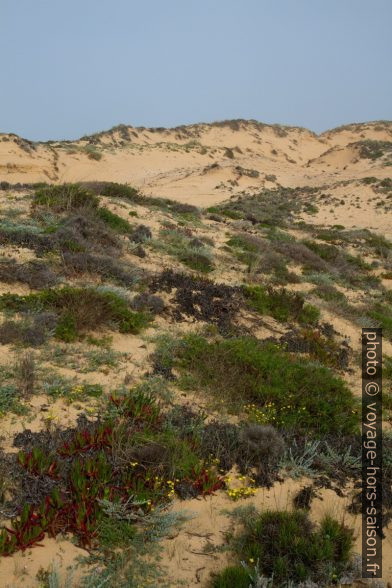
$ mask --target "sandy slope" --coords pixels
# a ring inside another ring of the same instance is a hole
[[[55,182],[102,180],[129,183],[143,189],[144,193],[170,197],[202,206],[210,205],[226,199],[228,193],[235,194],[244,190],[256,191],[265,186],[269,187],[277,183],[288,186],[329,184],[333,181],[375,175],[381,179],[391,174],[382,160],[371,161],[358,157],[358,148],[351,144],[365,140],[392,141],[392,123],[367,123],[338,128],[319,135],[302,128],[265,125],[254,121],[228,121],[223,123],[200,124],[168,129],[150,129],[122,126],[72,142],[33,143],[12,135],[0,135],[0,179],[11,183],[48,181]]]
[[[392,123],[368,123],[335,129],[318,136],[304,129],[264,125],[250,121],[230,121],[226,123],[193,125],[174,129],[146,129],[123,127],[74,142],[53,142],[49,144],[34,144],[12,135],[0,135],[0,181],[15,183],[103,180],[129,183],[138,187],[146,194],[169,197],[204,207],[220,202],[243,191],[255,193],[264,187],[289,186],[325,186],[326,206],[317,201],[318,213],[302,216],[306,222],[322,226],[340,223],[347,227],[368,228],[392,238],[391,210],[377,208],[374,203],[375,195],[371,187],[359,182],[362,177],[374,176],[380,179],[392,176],[384,157],[374,160],[359,157],[357,142],[365,140],[392,141]],[[224,544],[224,532],[231,524],[223,509],[233,510],[236,505],[222,491],[215,496],[173,504],[174,509],[188,508],[196,516],[175,535],[164,540],[164,561],[170,582],[181,580],[188,586],[208,586],[210,573],[221,569],[228,562],[228,554],[220,551],[208,552],[208,546],[218,547]],[[63,574],[68,566],[75,567],[76,558],[84,552],[62,536],[57,540],[45,539],[43,548],[35,548],[0,561],[0,587],[37,588],[36,572],[56,562]],[[170,330],[176,326],[158,316],[154,328],[140,336],[114,334],[112,349],[126,353],[115,373],[101,370],[81,376],[84,383],[100,383],[107,389],[121,384],[127,376],[137,382],[149,368],[148,357],[152,349],[151,337],[155,329]],[[317,522],[326,511],[343,518],[355,529],[355,550],[360,552],[360,519],[346,512],[352,489],[347,487],[341,497],[331,490],[323,489],[312,503],[311,518]],[[12,436],[27,427],[39,431],[45,424],[47,397],[40,394],[33,399],[28,420],[10,415],[2,418],[2,448],[9,453],[17,451],[12,445]],[[213,238],[220,264],[211,278],[234,284],[244,277],[223,255],[229,226],[205,220],[204,226],[195,228],[195,235]],[[307,484],[308,479],[278,481],[270,490],[261,489],[248,501],[260,507],[285,507],[291,503],[294,493]],[[331,322],[338,331],[348,337],[355,354],[360,350],[359,328],[322,307],[322,319]],[[69,405],[60,399],[50,404],[51,417],[65,426],[74,425],[77,416],[87,406]],[[145,261],[130,260],[153,272],[168,267],[178,268],[178,261],[151,249]],[[133,207],[156,236],[167,215],[138,205]],[[384,580],[392,579],[392,541],[389,529],[384,544]],[[3,212],[11,207],[28,206],[28,202],[5,192],[1,194],[0,207]],[[34,257],[30,250],[10,246],[1,252],[22,262]],[[266,319],[255,334],[261,337],[278,334],[274,329],[283,327]],[[0,284],[0,294],[7,292],[28,294],[28,286],[18,284]],[[359,371],[354,363],[355,372],[346,380],[357,395],[360,389]],[[7,346],[1,346],[1,364],[14,362],[14,352]],[[129,220],[129,209],[108,201],[112,211]],[[53,364],[60,375],[70,377],[75,375],[71,369]],[[183,401],[196,406],[196,399],[188,395]],[[392,356],[392,345],[386,341],[384,351]],[[185,322],[180,325],[182,330],[196,327]],[[305,292],[306,283],[291,285]],[[80,572],[76,571],[74,580],[77,587]]]

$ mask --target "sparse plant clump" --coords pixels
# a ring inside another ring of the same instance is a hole
[[[71,252],[65,251],[62,256],[62,261],[66,275],[76,275],[85,273],[100,276],[104,279],[111,279],[122,285],[129,287],[135,285],[141,277],[141,271],[129,264],[125,264],[108,255],[97,255],[87,252]]]
[[[161,249],[179,260],[187,266],[198,272],[205,273],[211,272],[215,268],[210,248],[203,243],[191,244],[194,240],[191,235],[186,234],[186,232],[177,228],[165,228],[160,231],[159,239],[152,244],[158,249]]]
[[[237,511],[237,516],[244,525],[244,531],[233,543],[238,560],[254,564],[259,574],[267,578],[271,578],[270,586],[285,586],[293,582],[297,584],[306,582],[319,586],[328,586],[341,578],[349,564],[353,547],[353,532],[341,523],[329,516],[325,516],[318,527],[311,522],[307,513],[303,510],[285,511],[268,511],[261,513],[243,509]],[[228,586],[226,582],[227,572],[223,572],[213,584],[218,588]],[[232,571],[228,577],[236,577]],[[243,578],[237,571],[237,577]]]
[[[152,233],[149,227],[148,227],[144,225],[139,225],[132,231],[129,238],[135,243],[143,243],[148,240],[152,238]]]
[[[53,335],[58,321],[57,315],[49,312],[39,312],[28,314],[19,321],[5,320],[0,326],[0,344],[20,344],[24,346],[36,347],[44,344],[49,336]]]
[[[375,160],[380,158],[384,156],[384,155],[391,156],[392,152],[392,141],[384,141],[374,140],[366,139],[368,140],[359,141],[350,145],[354,146],[359,149],[359,155],[361,158]]]
[[[90,191],[78,184],[64,184],[62,185],[54,185],[42,188],[36,191],[33,202],[34,206],[41,206],[52,210],[56,212],[62,212],[86,208],[93,209],[98,209],[99,199]]]
[[[388,339],[392,341],[392,291],[387,291],[379,297],[379,299],[374,302],[369,310],[367,310],[366,315],[378,325],[376,326],[381,326],[383,330],[383,335]]]
[[[127,302],[122,298],[110,291],[102,292],[94,288],[75,288],[67,286],[59,289],[45,290],[39,293],[25,296],[9,295],[0,296],[0,308],[6,310],[15,312],[38,311],[42,309],[53,311],[58,317],[58,321],[55,332],[57,337],[67,342],[75,341],[80,334],[95,328],[99,325],[105,325],[109,326],[116,324],[121,333],[138,332],[149,323],[149,317],[144,313],[132,312]]]
[[[100,219],[112,229],[116,232],[126,234],[130,234],[132,231],[132,227],[129,222],[118,215],[114,213],[105,207],[101,207],[97,210],[97,214]]]
[[[18,361],[15,370],[16,380],[19,392],[22,397],[27,398],[33,395],[35,389],[36,379],[36,366],[34,356],[30,353],[25,353]]]
[[[46,263],[39,261],[33,261],[21,264],[18,264],[15,259],[0,260],[0,281],[8,283],[20,282],[26,284],[35,289],[46,288],[54,285],[59,281],[57,276]]]
[[[88,158],[96,161],[100,161],[102,158],[102,154],[101,152],[97,150],[95,146],[90,144],[91,145],[87,145],[83,148],[83,152],[87,153]]]
[[[317,308],[309,304],[306,304],[303,296],[297,293],[293,293],[283,288],[279,289],[273,289],[272,287],[264,288],[261,286],[244,286],[243,291],[250,308],[254,309],[261,314],[268,314],[272,316],[277,320],[284,322],[292,319],[304,324],[316,324],[319,318],[319,312]]]

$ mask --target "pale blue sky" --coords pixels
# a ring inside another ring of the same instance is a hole
[[[167,126],[232,118],[252,118],[265,122],[305,126],[318,132],[344,123],[380,119],[392,119],[392,33],[392,0],[24,0],[0,0],[0,131],[13,132],[34,140],[74,138],[122,123],[149,126]]]

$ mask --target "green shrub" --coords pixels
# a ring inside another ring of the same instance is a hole
[[[88,190],[78,184],[64,184],[60,185],[54,185],[42,188],[36,191],[33,201],[34,206],[42,206],[58,212],[70,211],[82,208],[88,208],[97,209],[99,202],[98,197]]]
[[[19,398],[19,394],[17,388],[14,384],[9,383],[5,384],[3,382],[0,386],[0,417],[7,412],[12,412],[19,415],[26,413],[26,409],[20,402]]]
[[[243,566],[240,565],[236,566],[230,566],[226,568],[221,572],[218,575],[213,581],[212,588],[247,588],[251,585],[250,578],[248,573]]]
[[[318,308],[313,305],[305,303],[300,314],[298,318],[299,323],[306,325],[316,325],[320,317],[320,312]]]
[[[196,271],[203,273],[208,273],[214,270],[214,265],[210,254],[207,250],[203,250],[188,248],[179,255],[179,259],[187,266]]]
[[[111,549],[125,547],[129,545],[135,537],[136,532],[135,527],[130,522],[112,518],[108,516],[103,516],[98,527],[98,536],[100,544],[103,548],[107,548]]]
[[[288,429],[316,434],[356,431],[358,422],[357,405],[351,392],[343,380],[335,375],[327,368],[303,359],[297,359],[285,351],[271,344],[262,344],[258,340],[248,337],[241,337],[210,342],[198,335],[188,335],[173,349],[174,363],[181,371],[183,385],[203,389],[225,404],[228,409],[240,410],[249,403],[254,403],[266,417],[265,422]]]
[[[311,581],[322,586],[332,584],[341,577],[347,567],[353,547],[353,532],[342,524],[329,516],[324,517],[319,526],[315,527],[311,522],[306,512],[297,510],[292,512],[284,511],[267,511],[244,520],[245,524],[244,534],[239,538],[237,545],[239,556],[246,561],[258,562],[259,570],[265,577],[273,577],[273,586],[282,586],[289,582],[297,583]]]
[[[211,253],[210,248],[202,242],[195,244],[196,240],[186,233],[186,231],[179,228],[163,228],[159,234],[159,239],[152,242],[154,248],[161,250],[178,259],[185,265],[196,271],[203,273],[207,273],[213,270],[214,266]]]
[[[61,340],[67,343],[73,342],[77,340],[79,335],[78,331],[75,317],[70,313],[65,313],[61,318],[58,323],[55,332],[56,337]]]
[[[112,182],[88,182],[84,184],[96,194],[111,197],[123,198],[131,201],[137,203],[141,203],[144,201],[144,197],[134,188],[128,185]]]
[[[104,222],[112,229],[117,232],[121,233],[128,234],[132,232],[132,227],[129,222],[118,215],[114,213],[105,207],[100,207],[97,211],[98,217]]]
[[[305,187],[293,188],[281,187],[269,190],[267,188],[258,194],[249,196],[240,196],[234,199],[229,202],[215,207],[214,212],[236,219],[240,218],[249,220],[253,223],[259,223],[265,226],[277,226],[281,227],[286,226],[294,219],[294,215],[303,211],[310,207],[306,198],[316,192],[319,188]]]
[[[385,303],[381,302],[377,302],[367,314],[379,324],[383,330],[383,334],[387,339],[392,341],[392,305]]]
[[[289,320],[296,320],[303,324],[316,324],[319,318],[319,310],[315,307],[309,304],[305,304],[302,294],[291,292],[283,288],[279,289],[274,289],[270,287],[265,288],[261,286],[244,286],[243,289],[249,307],[261,314],[267,314],[274,317],[278,321],[285,322]]]
[[[103,292],[91,287],[82,288],[66,286],[62,288],[45,290],[38,293],[22,296],[7,294],[0,296],[0,309],[11,312],[39,311],[43,309],[51,310],[59,316],[59,321],[56,328],[57,337],[67,342],[74,341],[82,332],[92,330],[101,325],[111,326],[114,322],[122,333],[136,333],[146,326],[150,319],[148,314],[140,312],[131,311],[127,301],[111,291]]]

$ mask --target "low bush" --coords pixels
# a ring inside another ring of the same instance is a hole
[[[288,583],[312,582],[318,586],[328,586],[338,581],[348,567],[353,547],[353,532],[341,523],[329,516],[325,516],[316,528],[305,511],[297,510],[292,512],[275,510],[258,514],[253,511],[251,516],[244,517],[245,513],[240,516],[245,528],[243,533],[235,541],[236,553],[241,560],[254,563],[261,575],[271,580],[273,586],[284,586]]]
[[[30,227],[0,228],[0,245],[11,245],[31,249],[35,251],[40,255],[53,249],[52,241],[50,236],[36,231]]]
[[[203,273],[208,273],[214,270],[214,265],[211,254],[208,250],[204,250],[204,251],[199,248],[189,248],[179,254],[180,261],[190,268],[196,271]]]
[[[16,260],[12,259],[0,260],[0,281],[8,283],[20,282],[27,284],[30,288],[37,289],[50,287],[57,283],[58,277],[46,263],[39,261],[34,261],[18,264]]]
[[[136,203],[140,203],[144,198],[136,189],[128,185],[112,182],[85,182],[83,185],[97,195],[112,197],[123,198],[131,201]]]
[[[148,227],[144,225],[140,225],[133,229],[130,235],[130,240],[136,243],[143,243],[148,240],[152,238],[152,233],[149,227]]]
[[[383,334],[388,340],[392,341],[392,291],[388,291],[380,296],[379,300],[373,303],[370,309],[366,312],[367,316],[377,323],[383,330]]]
[[[98,209],[99,199],[90,191],[78,184],[63,184],[49,186],[42,188],[36,191],[33,201],[33,206],[40,206],[48,208],[56,212],[63,212],[85,208]]]
[[[295,220],[295,215],[300,213],[305,210],[309,199],[319,189],[308,187],[286,188],[280,187],[279,188],[268,190],[264,190],[258,194],[250,196],[240,196],[227,203],[217,206],[211,212],[219,213],[231,218],[240,218],[248,220],[254,224],[261,224],[267,226],[277,226],[281,227],[286,226]]]
[[[357,405],[351,392],[343,380],[332,373],[329,369],[305,360],[300,360],[271,344],[262,344],[255,339],[248,337],[241,337],[210,342],[198,335],[189,335],[172,347],[172,362],[182,373],[182,386],[203,389],[229,410],[243,410],[246,404],[252,403],[259,408],[264,417],[263,424],[269,424],[287,429],[319,435],[325,433],[349,433],[357,430],[358,419]]]
[[[214,265],[210,248],[202,243],[197,246],[192,245],[192,234],[188,235],[186,230],[182,230],[177,227],[173,228],[165,228],[160,231],[159,239],[152,244],[155,248],[161,250],[178,259],[188,267],[202,273],[208,273],[214,269]]]
[[[106,255],[97,255],[87,252],[71,252],[65,251],[62,256],[63,265],[66,275],[71,275],[87,273],[107,279],[112,279],[122,285],[130,287],[136,284],[139,280],[141,276],[141,271],[129,264],[125,264],[110,256]]]
[[[250,308],[261,314],[267,314],[282,322],[290,320],[295,320],[303,324],[316,324],[320,314],[317,308],[309,304],[306,304],[302,295],[298,293],[291,292],[283,288],[277,289],[270,287],[265,288],[261,286],[243,286],[244,295]]]
[[[44,344],[49,336],[53,335],[58,321],[57,315],[49,312],[38,312],[27,315],[19,321],[5,320],[0,326],[0,344],[20,344],[24,346],[38,347]]]
[[[323,324],[318,329],[305,328],[290,331],[281,337],[279,341],[287,351],[295,353],[305,353],[310,355],[314,359],[328,366],[338,369],[348,369],[350,348],[346,341],[338,342],[334,336],[334,331],[330,332],[327,325]]]
[[[297,242],[293,240],[289,241],[276,240],[271,243],[271,247],[278,253],[282,255],[287,261],[291,261],[303,267],[309,271],[311,270],[317,272],[326,272],[329,270],[328,265],[324,259],[322,259],[318,253],[312,250],[304,243]]]
[[[100,207],[97,211],[97,216],[106,224],[112,229],[116,232],[124,234],[130,234],[132,231],[132,227],[129,222],[118,215],[114,213],[105,207]]]
[[[245,568],[241,564],[236,566],[229,566],[221,572],[213,579],[212,588],[248,588],[252,585],[250,577],[248,573]]]
[[[139,294],[134,297],[131,303],[132,309],[139,311],[146,311],[150,312],[154,314],[160,314],[164,311],[165,305],[163,300],[158,296],[144,292]]]
[[[327,283],[325,284],[319,284],[316,288],[312,290],[312,294],[328,302],[342,302],[346,301],[346,296],[332,285]]]
[[[135,204],[150,207],[154,207],[171,212],[181,214],[191,214],[195,216],[201,216],[198,208],[192,205],[178,202],[174,200],[150,196],[144,196],[136,189],[128,185],[112,182],[86,182],[82,184],[96,194],[109,197],[125,199]]]
[[[12,312],[37,311],[44,309],[53,311],[58,317],[58,321],[55,332],[57,337],[67,342],[74,341],[82,333],[102,325],[110,326],[116,324],[121,333],[137,333],[149,323],[148,314],[131,311],[128,304],[124,299],[112,292],[108,291],[102,292],[92,287],[76,288],[67,286],[59,289],[45,290],[39,293],[25,296],[11,295],[0,295],[0,309],[7,310]]]

